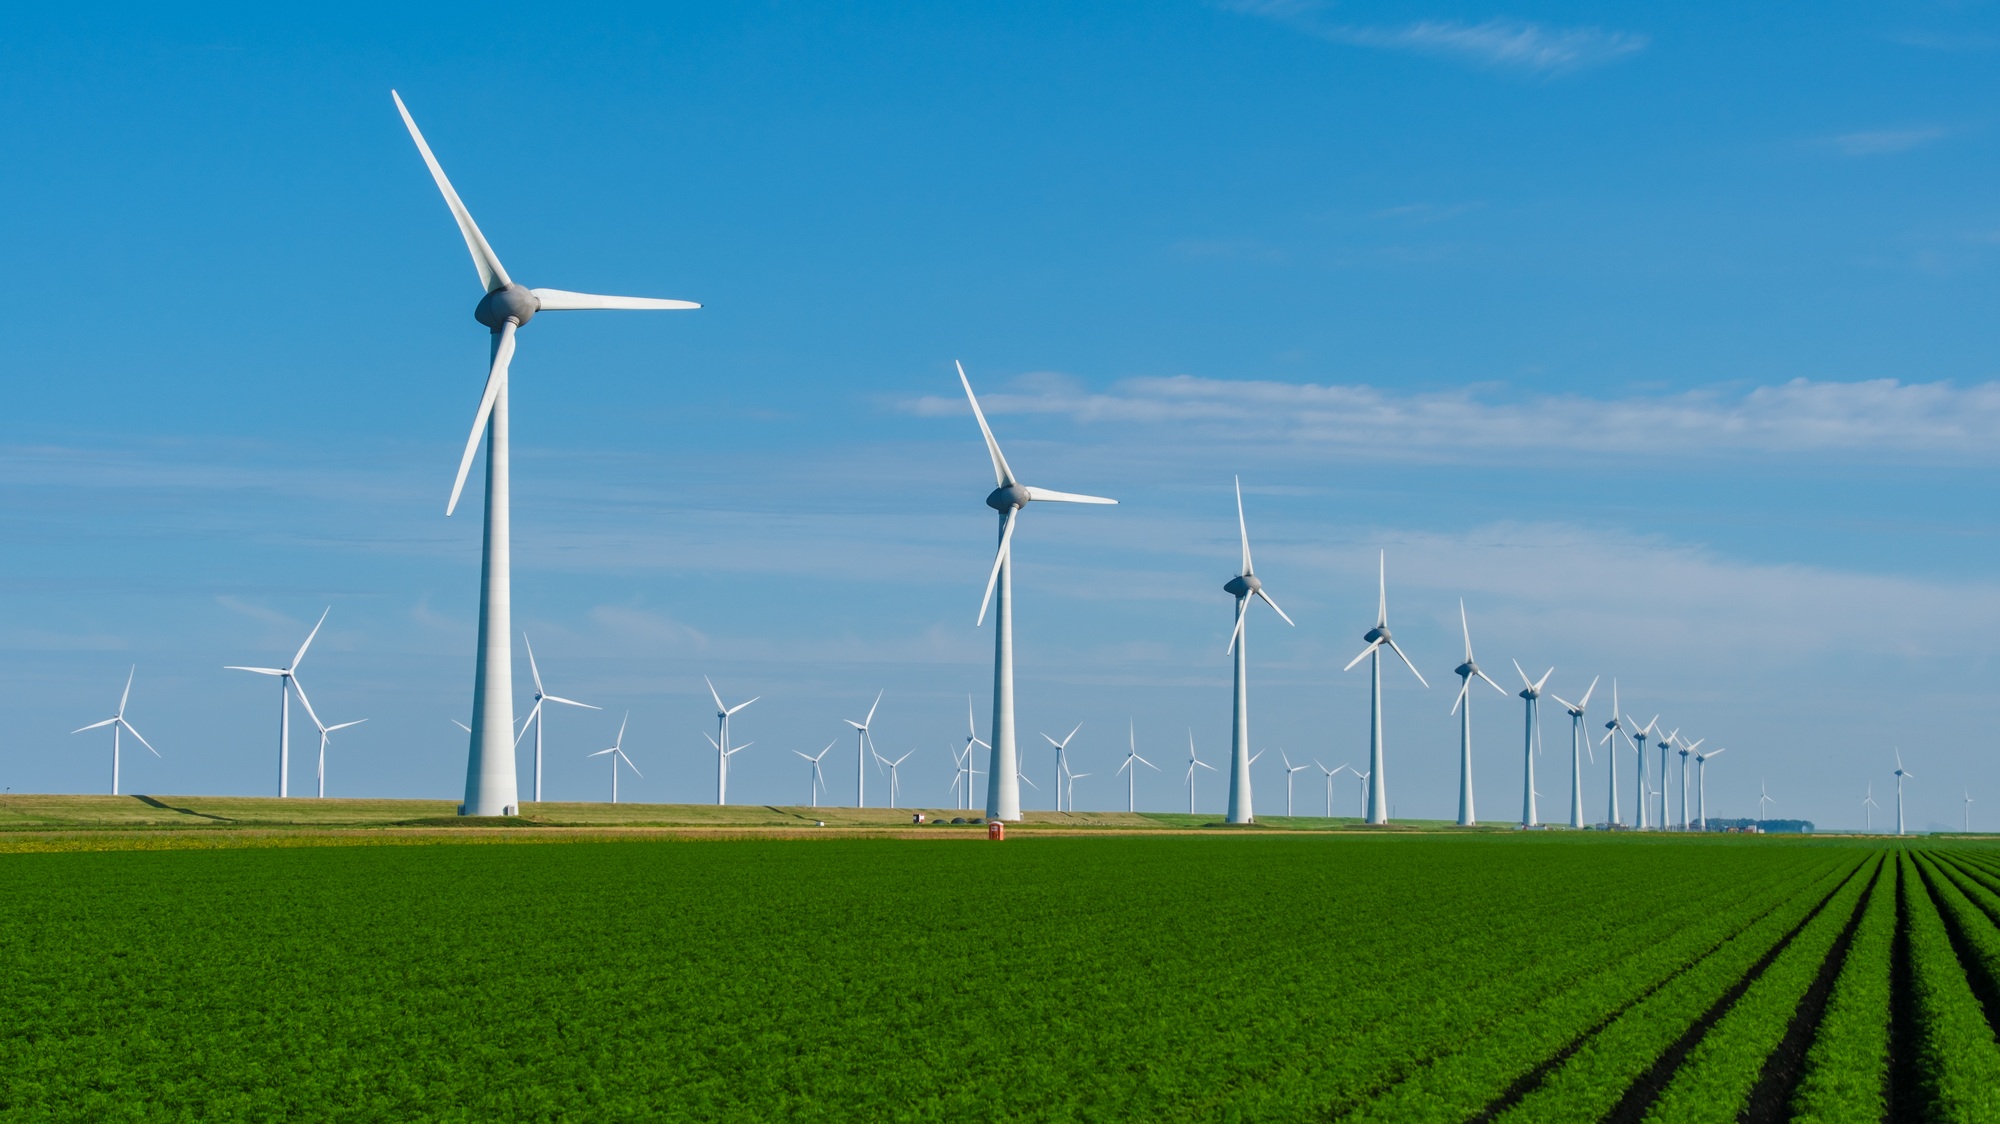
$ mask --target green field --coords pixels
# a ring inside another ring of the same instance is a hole
[[[2000,1119],[2000,849],[1840,840],[1577,835],[1131,834],[1029,836],[997,845],[941,830],[934,845],[895,838],[586,840],[554,846],[321,846],[0,854],[0,951],[8,1004],[0,1030],[0,1115],[9,1120],[1116,1120],[1643,1121]]]

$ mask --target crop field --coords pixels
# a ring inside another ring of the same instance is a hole
[[[10,1120],[662,1120],[1719,1121],[2000,1120],[2000,848],[1854,840],[1570,835],[1048,836],[990,844],[966,837],[281,847],[0,854],[0,954],[8,1016],[0,1022],[0,1117]]]

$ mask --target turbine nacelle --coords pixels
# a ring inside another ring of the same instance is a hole
[[[1240,599],[1247,598],[1254,595],[1263,588],[1263,583],[1253,574],[1245,574],[1234,577],[1223,585],[1224,591]]]
[[[1391,640],[1391,631],[1384,625],[1378,625],[1364,634],[1364,641],[1370,644],[1382,643],[1387,645]]]
[[[1480,674],[1480,669],[1476,662],[1469,659],[1454,669],[1454,673],[1465,679],[1469,679],[1474,676]]]
[[[498,332],[506,322],[511,321],[518,327],[526,324],[542,307],[540,298],[532,291],[515,283],[510,282],[487,293],[475,307],[474,318],[492,331]]]
[[[1031,488],[1015,483],[995,488],[985,500],[986,505],[1001,513],[1021,508],[1035,498]]]

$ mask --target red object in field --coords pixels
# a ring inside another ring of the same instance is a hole
[[[1005,827],[1004,822],[996,820],[988,823],[988,840],[1000,841],[1005,839]]]

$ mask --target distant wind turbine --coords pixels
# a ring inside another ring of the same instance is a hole
[[[1059,741],[1044,732],[1042,735],[1055,750],[1056,762],[1056,785],[1057,811],[1062,811],[1062,783],[1066,768],[1066,754],[1068,745],[1080,728],[1080,723]]]
[[[1767,818],[1765,805],[1778,803],[1774,798],[1769,798],[1764,781],[1760,779],[1759,816],[1759,829],[1762,830],[1763,821]]]
[[[1516,659],[1514,665],[1524,684],[1524,689],[1518,694],[1525,702],[1524,751],[1524,800],[1521,824],[1525,827],[1538,826],[1534,769],[1534,760],[1542,745],[1538,703],[1544,688],[1554,669],[1550,667],[1539,681],[1530,680]]]
[[[1196,802],[1194,777],[1197,768],[1217,771],[1214,766],[1200,760],[1197,755],[1191,727],[1189,733],[1189,765],[1185,781],[1188,788],[1189,814],[1195,813]]]
[[[522,735],[526,733],[527,723],[533,723],[535,730],[533,785],[533,800],[539,804],[543,799],[543,743],[544,707],[547,702],[595,710],[600,707],[549,694],[545,691],[528,637],[523,633],[524,644],[530,663],[532,679],[535,687],[534,704],[522,727]]]
[[[870,756],[874,752],[869,732],[870,725],[886,689],[877,693],[879,694],[862,722],[843,720],[857,732],[857,808],[865,808],[865,766]]]
[[[1660,762],[1655,792],[1658,797],[1659,813],[1656,825],[1660,830],[1670,830],[1672,821],[1669,813],[1667,788],[1670,756],[1672,748],[1678,741],[1679,727],[1657,741],[1660,758]]]
[[[1357,796],[1357,817],[1365,817],[1365,806],[1369,793],[1369,773],[1356,769],[1350,769],[1357,778],[1358,783]]]
[[[1332,815],[1333,785],[1334,779],[1343,771],[1351,771],[1349,766],[1345,764],[1330,771],[1315,758],[1314,763],[1325,775],[1325,816],[1330,819]]]
[[[1964,790],[1964,832],[1970,834],[1969,821],[1969,813],[1970,807],[1974,800],[1970,797],[1969,787]]]
[[[731,747],[729,728],[731,717],[760,699],[761,695],[731,707],[723,703],[712,681],[704,675],[704,681],[717,708],[718,734],[710,741],[717,751],[717,806],[725,805],[729,762],[730,757],[749,745]]]
[[[491,333],[489,373],[447,505],[447,517],[455,510],[482,437],[487,443],[486,513],[482,554],[482,585],[474,689],[474,710],[463,815],[505,815],[517,805],[511,661],[511,564],[508,382],[518,331],[540,311],[699,308],[694,302],[588,294],[551,289],[528,289],[514,283],[446,176],[399,95],[391,91],[396,107],[456,222],[474,262],[484,293],[473,314]]]
[[[322,799],[326,797],[325,786],[325,768],[326,752],[331,732],[359,725],[369,720],[359,719],[330,726],[320,725],[315,717],[315,723],[319,736],[319,747],[317,777],[317,796]]]
[[[1386,603],[1386,551],[1378,556],[1378,622],[1363,636],[1368,646],[1342,670],[1349,670],[1371,655],[1371,706],[1369,792],[1367,820],[1371,825],[1388,823],[1389,813],[1384,771],[1381,677],[1382,649],[1386,647],[1395,653],[1427,689],[1428,684],[1409,659],[1394,642],[1387,624]]]
[[[1158,767],[1138,754],[1136,750],[1136,729],[1134,724],[1129,730],[1130,746],[1127,757],[1116,772],[1124,773],[1129,770],[1128,783],[1128,812],[1136,812],[1136,773],[1135,762],[1158,771]]]
[[[810,789],[810,807],[817,808],[817,798],[820,791],[824,786],[824,779],[821,767],[821,760],[834,746],[835,742],[831,742],[817,755],[809,755],[797,750],[791,751],[811,764]]]
[[[886,766],[889,771],[889,803],[888,807],[892,810],[896,809],[899,793],[898,770],[900,764],[907,760],[914,750],[905,753],[901,758],[889,759],[877,753],[875,756],[879,766]]]
[[[622,738],[629,720],[629,710],[623,719],[613,747],[587,754],[586,757],[610,756],[612,786],[611,791],[611,804],[618,804],[618,793],[619,765],[621,761],[643,780],[643,775],[622,749]]]
[[[975,747],[991,750],[991,745],[977,736],[972,697],[968,693],[968,733],[965,740],[965,750],[963,758],[963,767],[966,779],[963,791],[964,808],[969,810],[973,805],[972,777],[981,773],[973,767]]]
[[[1284,762],[1287,787],[1287,809],[1286,814],[1288,818],[1293,816],[1293,782],[1295,774],[1311,767],[1310,763],[1292,766],[1289,761],[1288,757],[1281,748],[1281,758]]]
[[[1241,572],[1222,587],[1235,598],[1235,622],[1227,652],[1234,655],[1234,679],[1229,801],[1227,806],[1226,823],[1249,823],[1254,819],[1251,778],[1248,762],[1250,752],[1247,686],[1247,614],[1253,598],[1261,599],[1289,625],[1294,623],[1270,597],[1254,571],[1238,476],[1235,486],[1241,548]]]
[[[1066,803],[1073,814],[1074,811],[1074,784],[1076,780],[1093,775],[1088,773],[1070,773],[1066,778],[1065,784],[1066,788]]]
[[[1114,499],[1055,491],[1023,485],[1014,476],[982,412],[961,364],[957,370],[986,444],[996,479],[996,487],[984,502],[999,514],[998,546],[977,620],[982,624],[989,604],[994,605],[996,620],[994,714],[991,728],[994,732],[986,813],[989,820],[1020,821],[1018,756],[1015,737],[1011,541],[1022,510],[1032,501],[1105,505],[1116,504]]]
[[[1869,781],[1862,803],[1864,810],[1864,832],[1872,834],[1872,810],[1879,807],[1872,795],[1872,781]]]
[[[1905,824],[1903,794],[1903,780],[1907,777],[1914,777],[1904,767],[1900,757],[1900,750],[1898,746],[1895,750],[1897,765],[1894,775],[1896,779],[1897,835],[1901,836],[1905,834]]]
[[[111,780],[111,795],[120,795],[121,746],[120,748],[120,731],[129,732],[144,746],[157,757],[161,756],[125,718],[125,714],[133,681],[136,674],[136,664],[128,672],[128,681],[123,692],[117,709],[113,716],[77,729],[73,734],[106,727],[113,729],[113,746]]]
[[[1600,678],[1595,677],[1578,702],[1571,703],[1552,693],[1550,697],[1563,707],[1572,720],[1572,790],[1570,827],[1581,830],[1585,823],[1581,790],[1581,764],[1586,752],[1594,765],[1594,756],[1585,729],[1587,704]]]
[[[295,690],[310,716],[314,713],[296,676],[296,669],[330,611],[329,605],[291,661],[282,668],[239,666],[226,666],[224,670],[240,670],[279,678],[281,687],[281,718],[279,732],[279,797],[288,797],[289,749],[289,700]],[[313,719],[317,726],[318,722],[315,714]]]
[[[1465,654],[1463,662],[1454,671],[1463,681],[1451,711],[1460,717],[1461,732],[1460,777],[1460,794],[1457,824],[1471,827],[1477,823],[1474,796],[1470,710],[1470,683],[1476,678],[1484,681],[1504,695],[1506,691],[1481,670],[1474,659],[1464,603],[1461,597],[1461,620]]]
[[[1609,781],[1607,826],[1617,827],[1622,825],[1619,797],[1618,776],[1616,766],[1618,755],[1616,739],[1622,737],[1630,744],[1631,739],[1625,732],[1625,719],[1619,709],[1616,677],[1614,677],[1612,707],[1608,721],[1604,724],[1606,732],[1597,744],[1608,744],[1607,758]]]
[[[1628,738],[1635,748],[1638,760],[1635,797],[1638,817],[1637,827],[1644,831],[1649,825],[1648,799],[1651,788],[1647,775],[1645,753],[1645,742],[1657,732],[1658,714],[1643,728],[1638,727],[1627,714],[1625,722],[1630,731]]]
[[[1695,754],[1696,772],[1697,829],[1706,832],[1705,811],[1705,765],[1707,760],[1726,752],[1726,748],[1715,750],[1706,754]]]
[[[1681,813],[1680,828],[1684,832],[1690,829],[1688,793],[1688,759],[1706,739],[1702,738],[1690,743],[1683,742],[1678,752],[1681,759],[1680,766],[1680,805]]]

